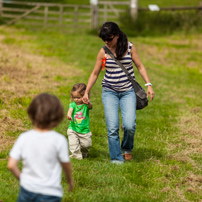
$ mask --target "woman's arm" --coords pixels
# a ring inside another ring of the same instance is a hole
[[[150,83],[150,79],[149,78],[146,70],[140,59],[136,49],[134,45],[132,45],[131,51],[131,55],[132,59],[140,74],[146,83]],[[155,96],[153,89],[151,85],[148,85],[147,88],[147,97],[148,97],[150,93],[151,97],[151,102],[154,98],[154,94]]]
[[[18,160],[14,159],[15,158],[10,157],[8,161],[7,168],[8,166],[8,168],[19,181],[20,177],[21,172],[19,168],[18,167]]]
[[[101,70],[102,64],[101,60],[104,58],[105,53],[103,48],[102,47],[97,56],[97,57],[95,65],[93,70],[89,78],[86,90],[84,95],[82,99],[84,103],[88,104],[89,99],[88,96],[89,93],[91,89],[95,83],[99,75]]]

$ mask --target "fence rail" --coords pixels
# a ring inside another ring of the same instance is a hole
[[[202,10],[202,6],[198,5],[200,6],[181,6],[175,7],[177,6],[167,7],[161,7],[159,8],[160,10],[158,11],[170,11],[185,10]],[[150,9],[148,8],[138,8],[139,11],[150,11]]]
[[[6,19],[6,24],[10,25],[16,23],[27,25],[26,24],[32,25],[36,25],[42,27],[53,27],[68,28],[72,28],[74,32],[81,28],[85,28],[89,29],[91,25],[91,5],[81,5],[67,4],[45,3],[22,2],[18,1],[0,1],[1,6],[0,7],[0,16]]]
[[[17,23],[20,24],[27,24],[41,26],[45,27],[54,26],[60,26],[61,28],[66,27],[74,27],[74,31],[76,31],[81,27],[92,28],[96,28],[104,22],[109,20],[113,21],[118,22],[120,14],[125,12],[130,9],[130,1],[126,2],[114,1],[113,2],[107,1],[98,1],[98,5],[96,7],[92,5],[84,5],[68,4],[46,3],[27,2],[19,1],[13,1],[5,0],[7,1],[0,0],[0,16],[6,19],[6,23],[9,24]]]

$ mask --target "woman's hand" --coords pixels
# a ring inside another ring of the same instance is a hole
[[[86,104],[90,103],[89,102],[89,98],[87,93],[86,92],[82,98],[82,101]]]
[[[131,56],[134,63],[143,79],[144,79],[145,83],[150,83],[150,81],[146,70],[140,59],[140,58],[134,45],[132,45],[131,52]],[[147,98],[148,98],[150,94],[151,96],[151,102],[154,98],[154,94],[155,96],[153,89],[151,85],[148,85],[147,90]]]
[[[148,99],[150,93],[151,96],[151,102],[153,100],[155,95],[153,90],[152,86],[148,86],[147,89],[147,97]]]

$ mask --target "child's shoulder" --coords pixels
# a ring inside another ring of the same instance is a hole
[[[34,129],[33,129],[26,131],[20,134],[19,137],[23,138],[30,135],[34,133]]]
[[[63,138],[65,137],[61,134],[53,130],[48,131],[44,132],[40,132],[36,130],[32,129],[30,130],[25,132],[21,134],[20,135],[19,137],[25,138],[25,137],[29,138],[30,136],[39,137],[41,136],[46,137],[46,136],[50,138],[51,137],[58,137]]]
[[[71,107],[77,106],[76,105],[76,103],[74,102],[72,102],[68,105]]]
[[[17,141],[19,143],[21,143],[24,144],[22,143],[30,139],[30,137],[31,137],[34,130],[32,129],[33,130],[26,131],[22,133],[18,136]]]
[[[49,131],[51,132],[50,136],[53,136],[51,137],[58,139],[56,140],[60,139],[62,141],[66,141],[67,140],[65,136],[62,134],[53,130]]]
[[[65,138],[64,135],[63,135],[60,133],[54,130],[49,131],[53,134],[51,135],[54,135],[56,137]]]

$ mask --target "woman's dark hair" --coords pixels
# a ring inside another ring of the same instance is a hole
[[[61,122],[64,117],[64,110],[62,105],[60,101],[56,96],[48,94],[49,93],[44,93],[37,95],[32,101],[30,105],[28,106],[27,111],[28,115],[31,120],[33,125],[41,129],[50,129],[55,127]]]
[[[126,34],[120,30],[119,26],[115,23],[113,22],[107,22],[103,24],[100,30],[99,37],[103,39],[104,40],[114,35],[114,36],[118,34],[119,34],[119,37],[117,41],[116,55],[117,59],[121,59],[124,55],[126,52],[128,48],[128,40]]]
[[[71,90],[71,96],[70,94],[71,98],[73,98],[73,93],[76,92],[83,96],[84,96],[86,88],[86,84],[82,83],[77,83],[76,85],[75,83]]]

